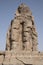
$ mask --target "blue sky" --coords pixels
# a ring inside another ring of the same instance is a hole
[[[22,3],[24,3],[29,6],[31,10],[34,17],[34,22],[35,20],[36,27],[38,34],[38,42],[39,46],[38,44],[38,50],[43,51],[43,0],[0,0],[0,50],[5,50],[6,40],[6,34],[11,21],[14,17],[16,15],[14,15],[18,6]]]

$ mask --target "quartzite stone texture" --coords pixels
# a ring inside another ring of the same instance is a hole
[[[39,52],[37,48],[38,43],[38,39],[36,38],[38,38],[36,29],[34,21],[34,16],[33,18],[32,13],[30,9],[27,5],[23,4],[21,4],[18,8],[16,12],[15,18],[12,20],[7,33],[6,42],[6,50],[1,52],[0,53],[0,65],[43,65],[43,52]]]
[[[21,4],[18,8],[16,12],[16,16],[15,17],[11,22],[11,24],[7,33],[6,46],[6,50],[23,50],[21,49],[32,51],[37,51],[37,43],[38,45],[37,37],[37,33],[34,22],[34,17],[32,16],[32,12],[29,10],[31,9],[26,6],[27,5]],[[35,43],[34,44],[34,42],[35,42]],[[18,47],[18,48],[17,49],[17,47]]]

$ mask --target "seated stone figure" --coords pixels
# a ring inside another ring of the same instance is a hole
[[[22,4],[18,7],[18,8],[16,12],[16,14],[15,18],[11,21],[11,24],[9,29],[7,33],[6,47],[6,50],[27,50],[31,51],[35,50],[36,52],[37,48],[36,50],[37,44],[37,35],[36,28],[35,27],[33,18],[32,13],[28,7],[26,5]],[[35,43],[34,44],[34,42],[35,42]],[[33,45],[34,45],[34,46],[33,47]]]

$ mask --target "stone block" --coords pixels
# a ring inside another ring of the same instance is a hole
[[[0,55],[0,64],[2,64],[4,59],[4,56],[2,55]]]
[[[11,36],[11,40],[13,40],[17,42],[19,39],[19,30],[16,30],[12,29],[11,34],[12,32]]]
[[[14,41],[13,40],[11,48],[14,50],[14,49],[17,50],[17,48],[19,45],[19,43]]]
[[[19,29],[20,24],[19,20],[15,19],[13,23],[12,24],[12,29]]]
[[[30,20],[26,20],[24,24],[24,28],[26,29],[27,28],[32,28],[32,21]]]

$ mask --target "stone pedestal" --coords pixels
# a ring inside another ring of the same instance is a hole
[[[6,54],[3,62],[4,65],[6,64],[9,65],[9,64],[16,65],[18,64],[19,65],[19,64],[24,65],[28,64],[29,65],[29,64],[36,65],[43,65],[43,53],[41,51],[41,53],[34,51],[35,52],[25,51],[16,51],[18,52],[10,51],[6,51],[5,54]]]

